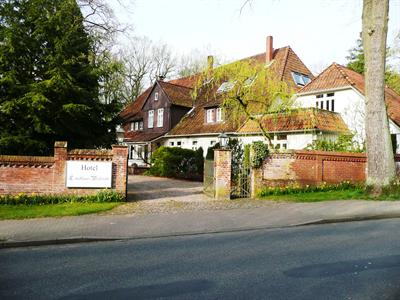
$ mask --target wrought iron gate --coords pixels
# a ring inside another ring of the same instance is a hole
[[[251,196],[250,173],[251,169],[249,165],[250,164],[239,163],[241,164],[236,164],[232,161],[232,168],[231,179],[232,183],[231,190],[231,198],[250,198]]]
[[[214,160],[210,160],[206,159],[204,162],[204,175],[203,188],[203,192],[207,195],[213,198],[215,197],[215,187],[214,168]]]

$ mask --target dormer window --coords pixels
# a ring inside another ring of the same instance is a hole
[[[230,82],[226,81],[228,82],[223,82],[220,86],[217,91],[217,93],[221,93],[229,91],[234,87],[235,83],[234,82]]]
[[[206,112],[206,122],[209,123],[213,123],[214,121],[214,109],[207,109]]]
[[[311,80],[308,75],[303,74],[296,72],[292,72],[292,76],[294,81],[295,81],[296,85],[300,86],[304,86],[310,82]]]
[[[217,108],[216,111],[216,122],[222,122],[222,110],[221,108]]]
[[[154,99],[156,101],[158,101],[159,95],[159,93],[157,92],[155,92]]]

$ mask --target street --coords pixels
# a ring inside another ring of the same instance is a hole
[[[387,220],[354,222],[275,229],[265,229],[214,234],[204,234],[188,236],[53,246],[33,247],[0,250],[0,299],[159,299],[163,298],[184,299],[400,299],[400,236],[398,232],[400,218]]]

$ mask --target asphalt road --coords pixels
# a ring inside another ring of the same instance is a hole
[[[54,246],[7,249],[0,250],[0,299],[161,299],[165,298],[184,299],[381,299],[400,299],[400,219],[345,223],[278,229],[164,238]]]

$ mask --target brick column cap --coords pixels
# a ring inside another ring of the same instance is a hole
[[[54,148],[67,148],[67,141],[55,141],[54,146]]]
[[[126,148],[129,146],[125,145],[113,144],[112,146],[113,150],[115,148]]]

